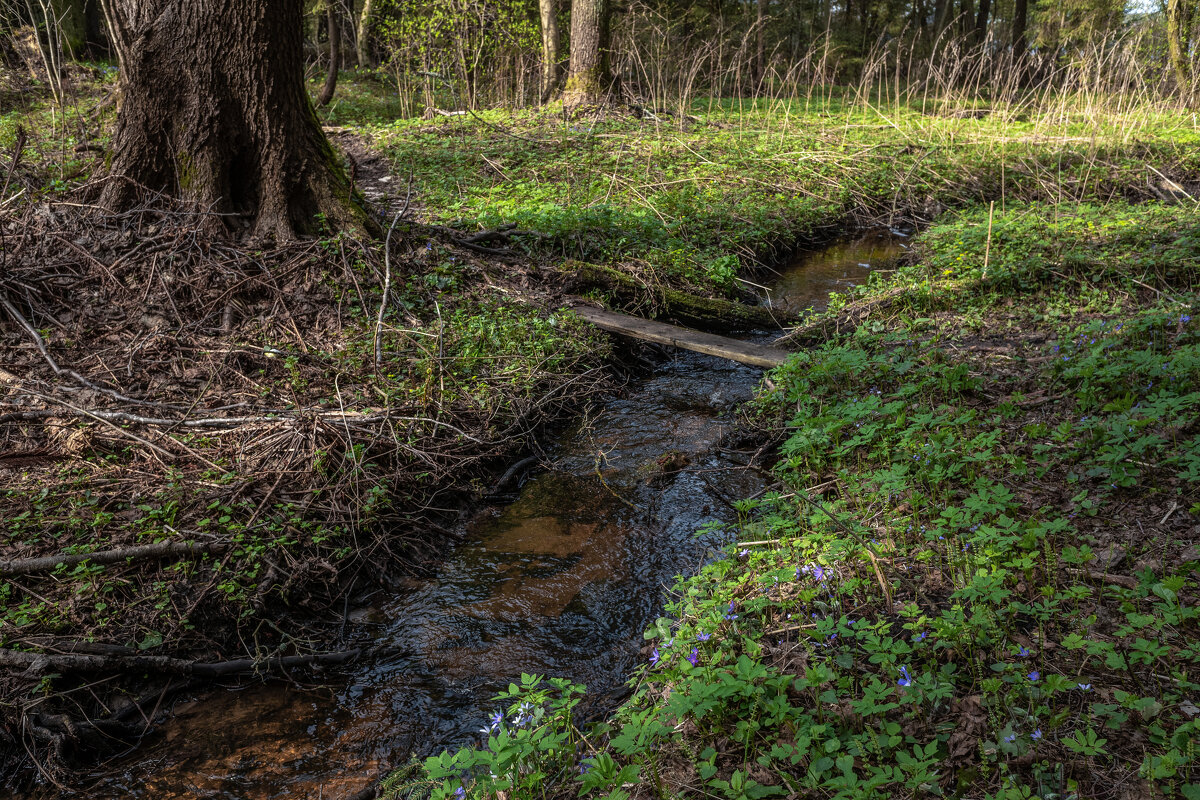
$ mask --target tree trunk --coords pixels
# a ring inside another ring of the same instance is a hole
[[[761,91],[765,70],[765,24],[768,0],[757,0],[756,9],[756,39],[755,46],[754,79],[756,86],[756,91]]]
[[[197,3],[190,0],[106,0],[120,59],[122,102],[114,138],[111,175],[100,200],[109,209],[129,208],[145,198],[145,190],[167,193],[212,210],[246,215],[255,236],[273,235],[282,239],[315,232],[322,226],[377,229],[356,202],[345,172],[319,125],[304,84],[301,0],[240,0],[224,3]]]
[[[373,19],[373,0],[363,0],[363,4],[360,12],[357,39],[357,56],[360,67],[366,68],[374,65],[370,44],[371,30]]]
[[[986,38],[987,30],[989,19],[991,0],[980,0],[978,14],[975,21],[974,32],[974,43],[977,47],[983,44]]]
[[[1024,69],[1024,63],[1028,50],[1027,35],[1027,13],[1028,5],[1027,0],[1015,0],[1012,27],[1012,45],[1014,61]]]
[[[1030,65],[1028,65],[1028,54],[1030,54],[1030,44],[1026,39],[1026,34],[1028,18],[1028,0],[1016,0],[1013,6],[1013,65],[1019,84],[1024,86],[1030,78]]]
[[[1196,27],[1200,26],[1200,16],[1193,0],[1168,0],[1167,9],[1167,34],[1169,58],[1182,94],[1189,105],[1195,104],[1200,97],[1193,62],[1189,55],[1193,46],[1200,47],[1200,42],[1192,42]]]
[[[341,33],[339,21],[340,15],[337,10],[334,0],[328,0],[327,20],[328,24],[329,54],[330,61],[325,82],[316,102],[317,107],[323,107],[331,101],[335,92],[336,88],[341,59]]]
[[[557,0],[539,0],[542,40],[542,68],[541,103],[547,103],[557,90],[560,82],[560,67],[561,33],[557,13]]]
[[[934,23],[933,30],[935,39],[942,33],[946,26],[950,15],[950,9],[952,4],[952,0],[936,0],[934,14]],[[1016,0],[1020,2],[1023,0]]]
[[[571,107],[601,103],[610,91],[612,82],[609,65],[608,40],[608,0],[573,0],[571,10],[569,73],[564,91],[564,104]]]

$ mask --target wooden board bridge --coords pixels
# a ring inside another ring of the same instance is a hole
[[[788,351],[689,329],[578,304],[573,310],[583,319],[604,330],[659,344],[668,345],[723,358],[756,367],[772,368],[781,364],[789,355]]]

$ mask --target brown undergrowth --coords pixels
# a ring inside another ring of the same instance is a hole
[[[114,215],[67,196],[11,212],[0,223],[0,605],[0,748],[7,751],[5,778],[32,762],[53,782],[83,753],[107,751],[144,733],[165,691],[190,684],[201,674],[280,674],[353,649],[337,636],[348,596],[417,561],[454,535],[454,512],[489,486],[497,464],[534,442],[538,431],[613,384],[604,347],[583,326],[511,297],[538,294],[523,266],[488,263],[452,244],[447,235],[400,219],[385,252],[382,244],[335,236],[286,244],[240,245],[207,232],[221,228],[205,210],[164,203]]]

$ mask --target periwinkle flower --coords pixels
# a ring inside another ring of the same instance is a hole
[[[1029,656],[1029,652],[1027,648],[1021,645],[1017,654],[1018,656],[1023,658]]]
[[[1027,674],[1028,679],[1032,682],[1036,682],[1040,680],[1040,671],[1034,670]]]
[[[912,685],[912,680],[906,667],[904,666],[899,667],[902,678],[897,682],[900,687],[908,687]]]
[[[1031,734],[1031,738],[1035,741],[1040,740],[1043,735],[1041,730],[1042,729],[1038,728]]]

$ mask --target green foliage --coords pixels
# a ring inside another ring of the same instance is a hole
[[[1200,399],[1200,324],[1194,322],[1197,210],[1116,206],[1060,208],[1048,232],[1034,205],[994,215],[988,275],[983,274],[986,214],[957,217],[923,237],[920,260],[859,293],[858,299],[893,298],[892,316],[798,353],[776,372],[758,404],[763,421],[785,419],[787,433],[777,470],[786,488],[741,504],[737,539],[767,544],[729,549],[694,576],[679,579],[666,614],[645,633],[653,652],[632,681],[633,697],[582,741],[580,795],[618,794],[633,777],[661,796],[695,790],[726,798],[815,795],[862,798],[933,794],[1025,797],[1090,793],[1121,775],[1165,796],[1193,792],[1197,770],[1195,693],[1200,687],[1200,585],[1187,564],[1147,562],[1130,581],[1107,581],[1100,552],[1111,541],[1106,519],[1155,496],[1181,514],[1200,492],[1193,418]],[[1003,360],[963,349],[978,335],[960,322],[974,314],[1005,348]],[[837,484],[836,494],[803,502],[797,496],[814,483]],[[537,780],[564,783],[575,769],[558,762]],[[1063,765],[1083,760],[1091,777],[1063,780]],[[510,790],[531,795],[545,791],[545,784],[519,780]],[[1023,299],[1036,292],[1050,300],[1050,309]]]

